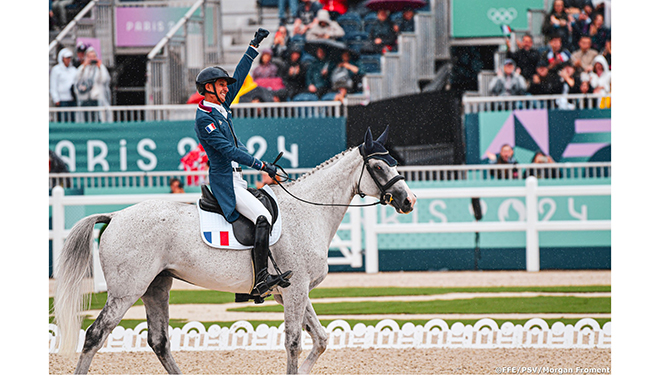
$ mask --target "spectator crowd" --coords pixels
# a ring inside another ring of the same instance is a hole
[[[280,25],[274,36],[270,48],[262,50],[258,65],[253,68],[251,75],[257,85],[273,90],[268,99],[258,96],[256,101],[341,100],[348,94],[362,91],[362,77],[366,73],[379,71],[380,55],[389,51],[397,51],[397,37],[400,32],[414,32],[414,9],[406,9],[393,13],[385,9],[373,10],[366,7],[367,0],[356,1],[312,0],[281,0],[279,4]],[[252,96],[249,101],[255,101]]]
[[[263,48],[258,62],[251,71],[252,78],[258,86],[269,90],[268,95],[249,96],[250,102],[273,101],[341,100],[348,94],[362,91],[362,77],[367,73],[380,71],[380,55],[390,51],[397,52],[397,38],[400,32],[414,32],[414,10],[408,7],[394,13],[384,9],[372,9],[367,7],[368,0],[279,0],[280,25],[273,35],[271,48]],[[59,52],[57,65],[51,70],[50,91],[53,104],[58,107],[93,106],[102,106],[110,104],[109,77],[107,69],[90,46],[79,44],[75,53],[65,48]],[[51,19],[51,30],[59,30],[64,27],[88,0],[51,0],[49,4]],[[73,121],[68,117],[57,121]]]
[[[507,50],[502,70],[498,70],[496,78],[491,81],[488,88],[490,95],[499,96],[571,94],[578,93],[596,93],[606,97],[611,91],[611,31],[605,24],[605,3],[588,0],[554,0],[551,8],[545,16],[542,28],[545,44],[539,48],[535,47],[531,34],[525,34],[514,46],[509,38],[505,39]]]

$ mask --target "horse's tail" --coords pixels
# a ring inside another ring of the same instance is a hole
[[[55,322],[60,332],[60,343],[59,354],[70,355],[75,352],[82,320],[80,313],[85,307],[89,306],[90,296],[82,294],[82,282],[88,270],[92,256],[93,228],[96,223],[109,223],[113,214],[95,214],[87,217],[79,221],[71,230],[64,244],[58,263],[58,271],[56,275],[57,286],[54,301]]]

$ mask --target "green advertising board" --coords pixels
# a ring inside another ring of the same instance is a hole
[[[180,159],[199,143],[193,128],[193,120],[128,123],[50,123],[49,147],[63,158],[71,172],[169,171],[181,170]],[[273,161],[281,150],[285,153],[278,163],[287,168],[312,168],[346,149],[346,141],[345,118],[317,118],[313,119],[287,118],[285,119],[235,119],[236,136],[245,144],[252,155],[266,161]]]
[[[528,9],[543,9],[544,4],[544,0],[453,0],[451,3],[451,17],[452,38],[498,37],[503,35],[502,26],[507,25],[513,30],[524,30],[528,29],[527,13]]]

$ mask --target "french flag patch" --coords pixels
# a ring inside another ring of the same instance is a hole
[[[212,131],[217,129],[215,125],[213,124],[215,123],[213,123],[209,124],[209,125],[205,127],[205,130],[209,133],[213,132]]]
[[[214,245],[225,246],[229,246],[229,232],[225,231],[204,231],[203,234],[206,240],[210,243]]]

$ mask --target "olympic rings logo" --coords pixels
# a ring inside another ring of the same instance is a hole
[[[503,24],[508,24],[512,22],[517,16],[517,10],[514,8],[507,8],[509,9],[502,8],[496,9],[491,7],[487,12],[487,17],[493,22],[498,25]]]

